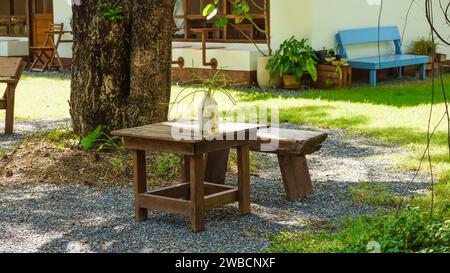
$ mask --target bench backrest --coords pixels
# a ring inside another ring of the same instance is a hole
[[[368,44],[368,43],[387,42],[391,41],[394,43],[395,47],[396,54],[402,54],[401,43],[401,38],[400,33],[398,27],[394,26],[365,28],[354,29],[339,31],[336,36],[340,54],[347,57],[346,46]]]

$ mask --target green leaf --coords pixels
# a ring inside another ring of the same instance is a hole
[[[227,25],[229,21],[228,22],[228,18],[224,17],[222,18],[220,18],[216,20],[215,25],[219,27],[223,27]]]
[[[214,4],[211,3],[207,5],[203,10],[202,15],[204,16],[208,16],[215,11],[216,7]]]
[[[309,58],[306,63],[306,68],[308,72],[311,76],[314,81],[317,81],[317,71],[315,65],[315,61],[311,58]]]
[[[98,126],[96,129],[89,134],[83,138],[81,139],[80,144],[81,147],[88,150],[94,148],[95,144],[95,143],[102,134],[102,126]]]

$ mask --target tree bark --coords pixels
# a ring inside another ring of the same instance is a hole
[[[103,16],[102,11],[98,6],[99,2],[115,4],[116,0],[102,1],[82,1],[82,5],[73,5],[73,31],[74,37],[70,111],[74,133],[81,135],[86,135],[101,124],[106,132],[121,128],[138,126],[166,120],[170,95],[170,76],[172,12],[175,0],[123,0],[118,3],[124,9],[124,20],[113,21]]]

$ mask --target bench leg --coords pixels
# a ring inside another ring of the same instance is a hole
[[[375,70],[370,70],[370,84],[372,87],[376,87],[377,83],[377,71]]]
[[[139,206],[138,200],[138,196],[143,193],[147,192],[146,168],[145,151],[135,150],[132,151],[133,159],[134,181],[135,212],[135,216],[137,221],[145,221],[148,217],[148,210]]]
[[[230,149],[228,149],[210,153],[207,156],[206,162],[205,177],[205,181],[210,183],[221,184],[225,184],[226,174],[228,163]]]
[[[305,197],[309,194],[313,193],[313,189],[312,185],[309,171],[307,163],[305,156],[278,155],[278,159],[282,176],[283,181],[286,194],[286,198],[290,201],[296,201],[301,198]]]
[[[403,77],[403,75],[404,67],[399,67],[398,70],[398,74],[399,78]]]
[[[420,64],[420,79],[422,80],[426,80],[426,64],[422,64],[421,66]]]
[[[230,149],[225,149],[227,150],[223,150],[207,154],[206,158],[205,177],[205,181],[211,183],[224,185],[226,178],[226,173],[228,166],[228,161]],[[189,156],[183,156],[183,160],[182,164],[181,169],[182,182],[190,182],[190,162]]]

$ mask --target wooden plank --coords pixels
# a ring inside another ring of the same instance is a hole
[[[272,128],[270,129],[260,129],[258,132],[258,141],[254,142],[251,142],[251,150],[255,151],[278,154],[281,153],[305,155],[312,153],[320,149],[321,143],[327,139],[328,135],[323,132],[296,130],[277,128]],[[265,144],[268,145],[271,141],[274,145],[272,151],[261,151],[261,144]]]
[[[0,57],[0,77],[12,77],[10,78],[16,77],[17,71],[18,71],[20,67],[22,62],[22,58],[12,57]]]
[[[250,181],[249,158],[249,148],[248,144],[238,146],[237,150],[238,176],[239,200],[239,209],[240,215],[248,215],[251,211],[250,188]]]
[[[307,194],[311,194],[313,191],[309,170],[307,165],[306,158],[302,156],[278,155],[278,159],[282,176],[284,186],[286,194],[286,198],[290,201],[296,201],[301,198],[305,197]]]
[[[111,133],[117,136],[138,138],[147,139],[172,141],[188,143],[199,143],[205,140],[199,132],[198,121],[171,121],[139,127],[119,130]],[[211,138],[220,139],[227,139],[225,136],[230,135],[234,136],[239,135],[244,135],[250,131],[265,127],[267,128],[267,125],[263,125],[246,123],[220,123],[218,133]]]
[[[145,151],[139,150],[132,150],[133,159],[134,183],[135,210],[135,216],[137,221],[143,221],[148,218],[148,214],[147,209],[143,206],[140,198],[141,194],[146,193],[147,191],[146,168]]]
[[[147,193],[147,194],[165,197],[177,199],[181,199],[188,200],[190,199],[189,189],[190,191],[190,183],[181,183],[183,184],[176,185],[169,187],[148,192]]]
[[[137,204],[141,207],[145,208],[145,210],[152,210],[169,212],[178,214],[186,216],[191,216],[190,202],[186,200],[176,199],[162,196],[158,196],[144,193],[137,196]]]
[[[206,209],[210,209],[219,207],[223,206],[227,204],[233,203],[239,200],[238,189],[234,188],[236,189],[231,189],[227,191],[216,193],[217,194],[207,195],[205,198],[205,207]]]
[[[193,232],[199,232],[204,230],[205,226],[205,216],[204,183],[204,157],[200,154],[201,155],[190,156],[190,188],[191,198],[190,203],[192,228]]]
[[[192,144],[188,143],[172,142],[174,141],[157,140],[145,139],[129,137],[125,137],[125,147],[128,149],[146,150],[158,152],[166,152],[184,155],[191,155],[195,154],[195,148]]]

